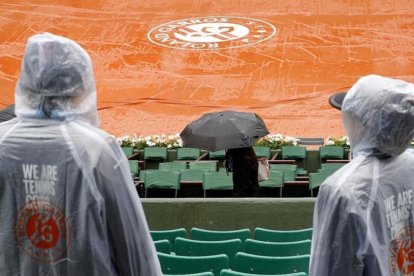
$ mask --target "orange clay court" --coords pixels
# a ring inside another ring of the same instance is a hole
[[[253,1],[249,0],[219,1],[202,0],[186,1],[169,0],[151,1],[88,0],[58,1],[26,1],[4,0],[0,2],[0,108],[14,103],[14,88],[19,74],[26,41],[28,37],[36,33],[49,32],[73,39],[88,51],[93,61],[97,85],[99,113],[103,129],[117,136],[132,134],[145,135],[178,133],[190,122],[204,113],[228,109],[258,113],[265,121],[271,133],[278,133],[300,137],[337,137],[345,134],[341,124],[341,113],[328,104],[328,97],[336,92],[345,91],[362,75],[379,74],[414,82],[414,0],[363,1],[343,0],[273,0]]]

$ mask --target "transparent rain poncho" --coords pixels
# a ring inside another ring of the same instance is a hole
[[[160,266],[140,201],[131,178],[128,161],[114,138],[97,127],[96,92],[92,66],[89,56],[79,45],[68,39],[46,33],[29,38],[15,95],[15,110],[17,117],[0,125],[0,275],[100,275],[161,275]]]
[[[414,271],[414,193],[414,156],[411,150],[407,150],[414,136],[414,85],[405,81],[372,75],[360,78],[347,94],[342,105],[343,123],[350,142],[353,158],[351,162],[332,175],[321,185],[314,210],[313,235],[311,254],[310,275],[317,276],[398,275],[413,275]]]

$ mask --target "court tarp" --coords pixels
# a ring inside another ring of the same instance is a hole
[[[337,137],[345,134],[342,125],[341,112],[329,105],[329,97],[339,91],[347,91],[362,75],[377,74],[414,82],[414,0],[391,1],[385,0],[353,1],[299,0],[225,1],[196,0],[192,1],[171,0],[135,1],[101,0],[63,1],[29,0],[25,1],[1,0],[0,5],[0,102],[7,105],[14,102],[14,90],[18,77],[27,38],[34,34],[46,31],[71,38],[87,50],[92,59],[96,78],[99,114],[102,128],[117,136],[135,133],[139,135],[177,134],[189,123],[206,113],[227,110],[257,113],[265,122],[270,132],[299,137]]]

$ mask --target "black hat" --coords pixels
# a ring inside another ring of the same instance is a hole
[[[346,92],[339,92],[335,94],[331,96],[330,95],[329,102],[331,105],[332,106],[340,110],[341,110],[342,104],[346,94]]]

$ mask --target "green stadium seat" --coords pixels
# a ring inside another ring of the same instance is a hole
[[[251,254],[267,256],[274,256],[278,257],[289,256],[303,255],[310,254],[311,246],[311,240],[306,240],[291,242],[271,242],[261,241],[253,239],[247,239],[245,242],[245,252]]]
[[[171,244],[169,240],[165,239],[161,240],[153,241],[157,252],[167,253],[167,254],[171,253]]]
[[[191,239],[195,240],[210,241],[216,241],[234,239],[239,239],[244,243],[245,240],[251,237],[251,232],[249,228],[236,229],[232,230],[211,230],[194,227],[190,230]]]
[[[270,171],[282,171],[284,174],[284,181],[294,181],[296,180],[297,172],[297,168],[298,166],[294,164],[270,164]]]
[[[241,252],[237,252],[235,259],[235,266],[234,270],[240,272],[258,274],[283,274],[303,272],[307,274],[308,272],[310,255],[291,256],[285,257],[276,257],[262,256]]]
[[[220,150],[216,151],[210,151],[209,154],[209,159],[214,160],[221,160],[225,159],[225,154],[226,156],[225,150]]]
[[[226,254],[229,259],[229,264],[231,268],[234,262],[235,253],[243,251],[243,242],[239,239],[234,239],[215,241],[205,241],[190,239],[180,238],[175,239],[175,251],[176,255],[199,256],[213,255],[220,254]]]
[[[283,159],[293,159],[301,162],[303,164],[300,166],[306,169],[306,147],[302,146],[283,146],[281,149],[282,160]]]
[[[171,251],[175,251],[175,241],[177,237],[186,238],[187,236],[187,232],[185,228],[176,228],[176,229],[156,230],[150,230],[150,232],[151,236],[154,241],[164,240],[168,240],[170,242],[171,246]]]
[[[257,157],[260,158],[271,158],[271,148],[266,146],[253,146],[254,151]]]
[[[229,269],[224,269],[220,272],[220,276],[307,276],[307,274],[303,272],[298,273],[280,274],[255,274],[240,272]]]
[[[130,169],[131,175],[133,178],[134,181],[139,175],[139,171],[140,171],[139,167],[139,163],[138,160],[128,160]]]
[[[232,173],[228,173],[224,171],[214,171],[210,172],[205,172],[203,176],[203,182],[202,184],[203,194],[205,198],[207,195],[207,191],[212,190],[233,190],[233,186]]]
[[[193,273],[187,274],[189,273],[181,274],[163,274],[163,276],[213,276],[215,275],[211,272],[203,272],[199,273]]]
[[[344,159],[345,153],[345,151],[343,147],[339,146],[321,146],[319,149],[319,151],[321,162],[328,159],[340,159],[340,160]]]
[[[262,188],[278,188],[280,189],[279,196],[282,197],[282,190],[284,182],[284,171],[282,170],[270,170],[270,176],[268,180],[263,181],[259,182],[259,187]]]
[[[202,183],[204,175],[204,171],[199,169],[186,169],[181,171],[181,182],[200,182]]]
[[[122,149],[127,158],[133,155],[133,153],[134,149],[131,147],[122,147]]]
[[[148,147],[144,148],[144,159],[147,160],[163,160],[163,161],[167,160],[167,157],[168,151],[166,147]]]
[[[199,158],[201,154],[201,150],[197,148],[188,148],[182,147],[184,148],[178,148],[177,151],[177,160],[195,160]]]
[[[181,172],[166,171],[156,170],[152,170],[150,171],[145,171],[144,185],[145,191],[145,197],[148,197],[148,189],[170,189],[175,190],[175,197],[177,197],[178,190],[180,189],[180,180]]]
[[[217,171],[217,161],[190,161],[189,164],[189,169],[195,169],[202,170],[206,172],[213,172]]]
[[[311,228],[302,229],[294,230],[278,230],[268,229],[257,227],[256,227],[254,231],[254,236],[256,240],[264,241],[277,242],[289,242],[305,240],[312,239],[312,233],[313,229]]]
[[[163,163],[159,163],[159,170],[168,171],[172,171],[181,172],[181,171],[186,169],[187,168],[187,164],[184,162],[161,162]]]
[[[223,254],[204,256],[182,256],[170,254],[161,253],[157,253],[161,266],[162,272],[165,274],[182,274],[187,275],[193,273],[212,272],[215,276],[219,276],[222,269],[229,268],[229,260],[227,255]]]

